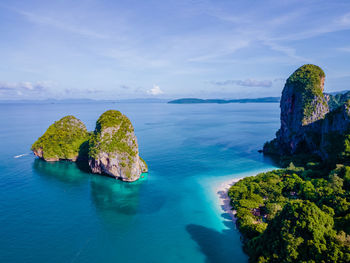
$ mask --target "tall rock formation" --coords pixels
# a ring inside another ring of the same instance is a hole
[[[32,145],[32,150],[36,156],[47,161],[52,161],[65,160],[76,161],[79,155],[81,149],[81,145],[88,139],[88,133],[86,127],[82,121],[73,116],[66,116],[57,121],[49,127],[45,133]]]
[[[324,159],[328,158],[330,153],[335,151],[331,150],[329,145],[335,145],[330,140],[335,134],[343,136],[347,132],[349,124],[349,112],[348,103],[329,113],[327,98],[323,93],[324,87],[325,74],[321,68],[315,65],[307,64],[296,70],[287,80],[283,90],[280,104],[281,112],[281,126],[276,135],[276,139],[266,143],[263,148],[264,153],[282,155],[291,155],[301,153],[310,153],[317,154]]]
[[[113,177],[115,177],[124,181],[133,181],[138,180],[142,172],[147,172],[147,168],[146,164],[139,156],[138,145],[132,124],[128,118],[117,110],[109,110],[101,115],[97,121],[95,130],[89,141],[89,165],[94,173],[104,173]]]

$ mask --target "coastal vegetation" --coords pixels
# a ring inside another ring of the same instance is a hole
[[[256,176],[244,178],[231,187],[228,193],[237,217],[237,224],[244,238],[244,247],[249,256],[251,262],[350,262],[350,166],[340,165],[327,173],[320,164],[310,163],[305,167],[295,167],[292,162],[289,167],[260,174]]]
[[[265,143],[263,153],[275,157],[283,168],[242,179],[230,188],[228,192],[233,209],[236,210],[237,223],[244,240],[244,248],[252,262],[350,262],[350,108],[350,101],[340,101],[343,95],[338,98],[339,106],[329,111],[327,95],[323,94],[323,88],[325,75],[320,67],[308,64],[297,69],[287,80],[283,90],[280,104],[281,110],[281,127],[272,141]]]

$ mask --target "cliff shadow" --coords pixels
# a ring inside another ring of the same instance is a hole
[[[108,213],[113,216],[113,214],[119,215],[132,216],[138,214],[148,214],[158,212],[166,201],[166,194],[155,190],[152,185],[147,183],[147,180],[141,180],[131,183],[125,182],[101,175],[93,175],[90,180],[91,192],[91,198],[97,209],[99,211],[103,213]],[[143,197],[147,196],[147,198]]]
[[[191,237],[198,245],[201,252],[205,255],[207,263],[226,262],[247,262],[248,260],[247,256],[243,252],[242,245],[239,233],[235,234],[233,228],[224,229],[220,232],[216,230],[212,229],[199,225],[194,224],[190,224],[185,227],[187,231]]]
[[[79,148],[79,153],[78,158],[76,162],[77,167],[82,171],[86,173],[92,173],[92,171],[89,165],[88,150],[89,152],[89,143],[90,142],[86,141],[82,143]]]
[[[139,195],[141,184],[137,183],[127,183],[108,177],[101,175],[95,175],[91,177],[90,185],[91,187],[91,194],[92,200],[98,210],[106,212],[114,212],[118,214],[132,215],[138,213],[139,199]]]
[[[80,170],[76,164],[72,162],[68,161],[51,162],[47,162],[36,157],[32,166],[34,171],[41,176],[51,180],[53,179],[70,185],[78,185],[88,179],[88,175]]]

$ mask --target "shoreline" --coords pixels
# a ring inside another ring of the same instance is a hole
[[[236,211],[232,208],[228,194],[228,191],[232,185],[233,185],[242,179],[243,179],[248,176],[243,176],[245,177],[233,178],[232,178],[221,183],[215,187],[215,192],[219,198],[219,204],[223,212],[229,214],[232,219],[233,223],[235,223],[236,219],[235,215]]]
[[[222,212],[228,214],[231,218],[233,223],[237,222],[236,221],[236,216],[235,218],[236,211],[232,208],[228,194],[228,191],[230,187],[239,181],[247,177],[255,176],[261,173],[276,169],[276,167],[271,166],[271,167],[253,171],[248,172],[239,174],[238,173],[239,177],[224,178],[226,179],[222,181],[216,181],[212,188],[212,193],[215,194],[216,202],[221,213]],[[235,175],[230,175],[233,176]]]

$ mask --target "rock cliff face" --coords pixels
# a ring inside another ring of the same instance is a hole
[[[95,130],[89,141],[89,165],[94,173],[104,173],[113,177],[115,177],[124,181],[133,181],[138,180],[142,172],[147,172],[147,168],[146,164],[139,156],[137,140],[134,131],[133,127],[129,119],[118,111],[110,110],[101,115],[96,124]]]
[[[350,91],[345,91],[334,94],[326,94],[326,95],[328,98],[328,103],[330,110],[333,110],[346,103],[350,98]]]
[[[350,155],[350,99],[345,104],[332,111],[327,114],[322,122],[321,133],[320,150],[320,154],[323,159],[330,159],[342,161],[344,163],[348,163]]]
[[[265,144],[263,149],[264,153],[283,155],[291,155],[301,153],[312,153],[317,154],[323,158],[328,158],[330,153],[329,146],[331,137],[337,134],[342,136],[347,132],[350,121],[349,116],[348,103],[335,110],[330,113],[327,101],[327,97],[323,94],[325,75],[322,69],[317,66],[308,64],[301,67],[294,72],[287,80],[283,90],[280,104],[281,112],[281,127],[276,134],[276,139]]]
[[[66,116],[61,119],[50,126],[44,134],[33,144],[31,148],[35,155],[47,161],[52,161],[65,160],[76,161],[79,155],[80,147],[88,138],[88,133],[86,128],[83,122],[73,116]]]

